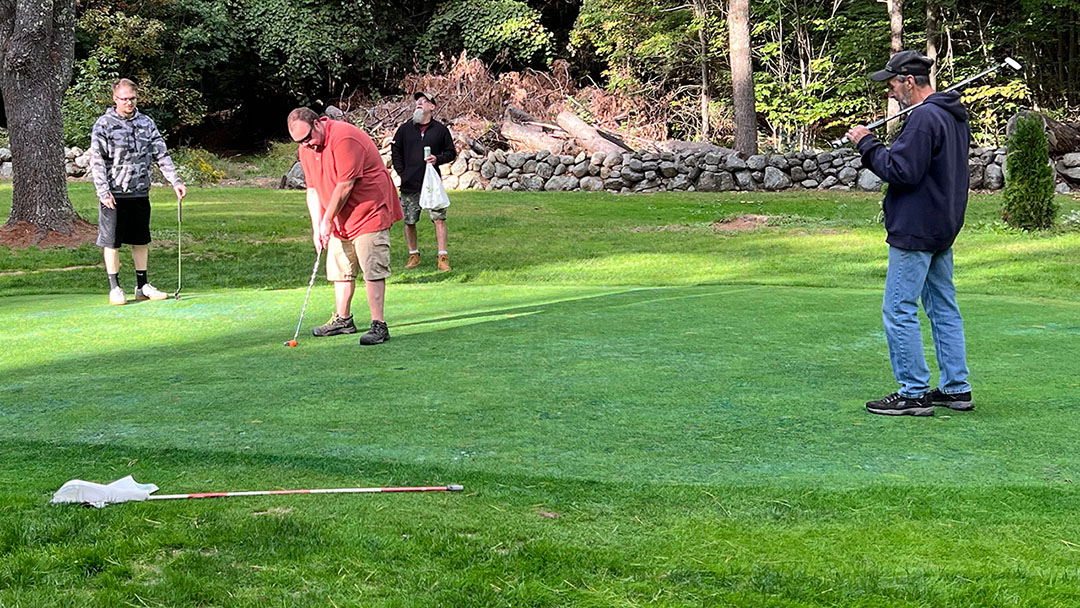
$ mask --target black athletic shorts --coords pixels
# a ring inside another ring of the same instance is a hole
[[[115,198],[115,209],[110,209],[99,202],[98,237],[96,243],[99,247],[118,248],[123,244],[138,245],[148,245],[151,239],[149,226],[151,209],[148,196],[131,198]]]

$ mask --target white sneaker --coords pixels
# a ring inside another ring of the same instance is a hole
[[[137,289],[135,293],[135,300],[139,301],[144,300],[163,300],[168,298],[167,294],[155,288],[150,284],[148,283]]]
[[[125,305],[127,302],[125,294],[123,290],[119,285],[118,287],[111,288],[109,294],[109,305]]]

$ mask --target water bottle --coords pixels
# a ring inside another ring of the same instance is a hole
[[[424,149],[424,159],[425,159],[431,155],[431,149],[429,146],[425,146]]]

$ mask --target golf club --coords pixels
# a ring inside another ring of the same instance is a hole
[[[182,283],[181,247],[182,229],[182,196],[178,195],[177,198],[177,218],[178,222],[177,239],[177,252],[178,280],[177,288],[173,296],[175,300],[179,300]]]
[[[296,329],[294,333],[293,339],[285,342],[284,345],[290,347],[295,347],[297,344],[297,339],[310,294],[321,259],[321,255],[323,248],[319,248],[317,255],[317,258],[313,267],[307,290]]]
[[[951,86],[941,92],[946,93],[959,89],[1003,67],[1008,67],[1015,71],[1019,71],[1022,67],[1020,63],[1010,57],[1006,57],[1002,62],[987,69],[977,74]],[[904,109],[893,115],[885,117],[867,125],[867,129],[872,130],[892,120],[904,115],[921,106],[924,102],[920,102]],[[839,148],[851,142],[845,135],[841,139],[831,142],[832,148]]]

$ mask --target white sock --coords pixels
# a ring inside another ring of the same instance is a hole
[[[419,254],[419,250],[410,250],[409,253],[410,255],[415,254]]]
[[[438,255],[447,255],[447,251],[438,251]]]

